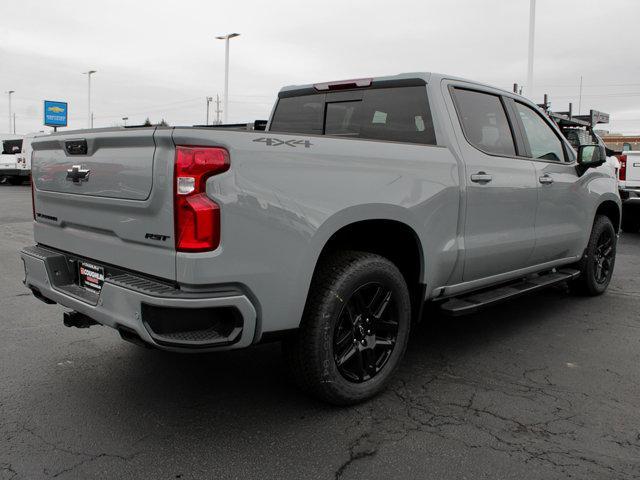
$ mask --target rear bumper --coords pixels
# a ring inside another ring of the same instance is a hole
[[[101,324],[117,329],[130,335],[132,331],[143,341],[162,349],[183,352],[224,350],[242,348],[253,343],[256,330],[256,310],[246,294],[237,288],[226,287],[204,292],[184,291],[174,286],[130,273],[107,275],[100,293],[89,292],[75,283],[73,257],[58,251],[38,246],[22,249],[21,254],[25,269],[24,283],[41,300],[55,302],[81,313]]]
[[[640,203],[640,186],[620,186],[619,191],[621,199],[623,203]]]
[[[6,168],[0,168],[0,177],[7,176],[20,176],[25,177],[29,176],[30,172],[30,171],[26,169]]]

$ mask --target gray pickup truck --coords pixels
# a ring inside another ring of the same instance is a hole
[[[116,328],[125,339],[171,351],[198,352],[240,348],[278,339],[299,386],[330,403],[349,404],[367,399],[382,390],[403,358],[412,322],[420,320],[425,301],[436,302],[445,314],[458,315],[563,281],[582,294],[603,294],[613,273],[621,200],[600,146],[586,145],[575,151],[538,107],[520,95],[446,75],[423,73],[282,88],[265,131],[200,127],[113,128],[57,133],[33,140],[34,245],[22,250],[26,285],[40,301],[66,306],[65,325],[83,327],[96,323]]]

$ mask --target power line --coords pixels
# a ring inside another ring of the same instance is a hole
[[[640,83],[621,83],[617,84],[609,83],[603,83],[601,84],[583,84],[584,88],[609,87],[617,87],[636,86],[640,86]],[[535,86],[540,87],[563,88],[577,88],[579,85],[579,81],[574,84],[538,84]]]

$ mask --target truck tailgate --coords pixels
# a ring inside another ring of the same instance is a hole
[[[625,153],[627,157],[626,168],[626,180],[633,182],[640,182],[640,151],[628,151],[623,153]]]
[[[170,129],[145,128],[131,129],[111,129],[82,131],[48,136],[33,140],[32,172],[36,221],[34,231],[35,239],[38,243],[103,263],[118,266],[170,280],[175,280],[175,263],[173,207],[173,175],[174,149]]]
[[[16,155],[10,154],[0,154],[0,170],[15,169],[17,168],[17,159]]]

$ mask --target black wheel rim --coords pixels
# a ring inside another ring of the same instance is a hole
[[[614,235],[611,231],[607,230],[602,233],[598,239],[593,257],[594,265],[594,279],[599,284],[604,284],[609,281],[612,271],[614,256],[615,239]]]
[[[377,375],[389,361],[397,340],[399,324],[394,315],[397,310],[391,289],[381,283],[371,282],[358,288],[347,301],[340,312],[334,333],[333,340],[334,359],[341,375],[350,382],[361,383],[371,379]]]

